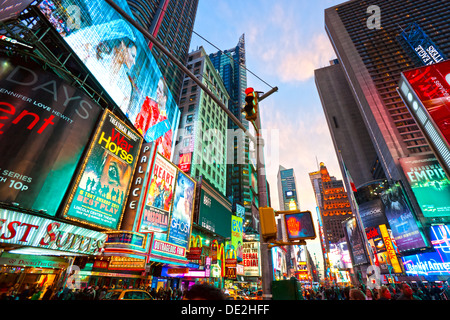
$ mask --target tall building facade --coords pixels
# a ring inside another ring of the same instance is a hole
[[[180,101],[181,116],[173,161],[184,171],[195,177],[201,176],[225,196],[226,192],[227,130],[227,115],[193,80],[186,76],[183,83]],[[215,69],[203,47],[190,53],[188,59],[187,68],[197,76],[201,78],[203,83],[226,105],[228,104],[229,96],[220,76]]]
[[[192,34],[198,6],[198,0],[127,0],[134,17],[139,23],[164,45],[166,49],[182,63],[185,65],[187,61]],[[170,59],[151,43],[149,45],[169,88],[178,102],[178,98],[180,94],[184,76],[184,74]]]
[[[381,25],[373,28],[368,21],[372,17],[367,13],[368,5],[366,1],[354,0],[325,10],[325,27],[338,59],[370,139],[377,155],[377,159],[388,181],[401,181],[421,222],[427,225],[438,222],[449,223],[448,218],[444,217],[429,219],[422,214],[400,165],[400,159],[418,155],[431,154],[432,150],[408,109],[397,92],[397,88],[401,72],[421,66],[425,63],[411,46],[409,30],[413,24],[417,25],[445,56],[450,56],[450,31],[448,27],[450,14],[447,1],[418,1],[396,2],[385,0],[372,1],[370,5],[378,6]],[[355,162],[347,161],[345,164],[349,170],[354,170]],[[366,167],[373,163],[373,159],[367,159]]]
[[[351,216],[352,212],[349,200],[342,180],[338,180],[330,175],[327,168],[324,163],[320,163],[320,167],[319,171],[310,173],[310,177],[321,217],[323,228],[324,236],[326,243],[322,244],[329,252],[329,243],[337,243],[345,237],[344,231],[342,226],[342,222]]]
[[[277,177],[277,181],[279,202],[279,210],[282,211],[295,210],[300,209],[297,193],[296,181],[295,174],[293,169],[287,169],[281,166],[280,165]]]
[[[252,199],[250,187],[251,178],[250,157],[250,140],[229,118],[228,123],[228,129],[232,129],[233,134],[229,135],[228,144],[228,156],[227,175],[228,179],[227,186],[227,195],[234,205],[238,202],[245,207],[247,214],[251,214]],[[245,90],[247,86],[246,60],[245,53],[245,36],[242,34],[237,45],[230,49],[210,54],[210,58],[214,66],[221,76],[225,86],[230,96],[228,107],[235,117],[248,129],[249,123],[241,112],[243,106],[245,101]]]

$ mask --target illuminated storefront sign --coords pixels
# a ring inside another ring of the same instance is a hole
[[[106,234],[72,225],[52,220],[8,210],[0,209],[0,243],[10,244],[56,250],[85,254],[96,255],[100,254],[106,239]]]
[[[158,253],[164,255],[171,255],[179,257],[185,257],[186,249],[168,242],[162,241],[156,239],[153,241],[152,252],[153,254]]]
[[[110,232],[106,233],[107,235],[107,239],[105,243],[105,247],[111,247],[115,246],[118,247],[122,247],[140,250],[146,250],[146,235],[134,232],[126,231],[118,231],[116,232]]]
[[[64,210],[64,216],[70,219],[104,228],[110,230],[115,230],[119,228],[126,201],[142,142],[142,138],[129,127],[108,110],[106,110],[90,147],[81,171],[77,178],[75,186],[72,191]]]
[[[67,268],[69,264],[68,260],[60,258],[47,256],[20,255],[5,252],[0,255],[0,265],[23,267],[46,268]]]
[[[186,173],[189,173],[190,171],[191,163],[192,153],[188,153],[180,155],[180,159],[178,167],[180,168],[180,170]]]
[[[82,91],[71,86],[54,74],[43,70],[40,66],[22,58],[14,57],[11,53],[10,57],[0,57],[0,178],[0,202],[15,203],[26,209],[40,210],[51,216],[55,216],[64,197],[102,109]]]
[[[171,160],[173,143],[173,136],[177,133],[180,111],[148,46],[148,42],[142,34],[128,23],[112,7],[102,0],[79,0],[53,1],[48,0],[39,3],[38,7],[81,60],[116,104],[130,120],[147,142],[158,142],[158,151]],[[115,3],[131,16],[133,15],[126,0],[116,0]],[[76,17],[71,16],[69,7],[76,7]]]
[[[445,61],[440,63],[403,72],[399,83],[399,92],[412,115],[432,146],[435,153],[447,174],[450,175],[450,74],[450,61]]]
[[[425,218],[429,218],[450,215],[450,182],[438,161],[433,155],[423,155],[421,156],[414,156],[406,158],[400,158],[400,164],[410,186]]]

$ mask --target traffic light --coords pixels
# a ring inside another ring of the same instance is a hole
[[[273,209],[274,208],[266,207],[260,207],[259,210],[262,237],[266,240],[272,239],[276,239],[277,235],[277,227],[275,219],[275,213]]]
[[[250,87],[245,90],[246,97],[245,98],[245,105],[243,109],[242,110],[243,113],[245,113],[245,118],[250,121],[255,120],[256,120],[257,116],[258,108],[258,98],[257,94],[254,90],[254,89]]]

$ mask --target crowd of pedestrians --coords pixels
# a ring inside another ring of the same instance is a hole
[[[363,285],[356,287],[335,287],[327,288],[321,287],[317,289],[303,289],[303,295],[306,300],[450,300],[450,287],[445,283],[441,288],[436,284],[399,283],[394,285],[393,284],[383,285],[378,288],[372,289]]]

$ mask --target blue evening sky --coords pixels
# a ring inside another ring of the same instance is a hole
[[[317,162],[324,162],[332,176],[342,179],[336,155],[314,80],[314,70],[329,65],[329,61],[336,57],[324,28],[324,9],[345,2],[341,0],[279,0],[200,0],[193,30],[222,50],[229,49],[237,45],[240,35],[245,34],[247,68],[273,87],[277,86],[279,90],[261,103],[260,107],[262,127],[269,130],[264,137],[266,141],[266,168],[271,191],[272,207],[279,211],[277,184],[278,167],[293,168],[296,176],[297,190],[301,210],[310,210],[315,218],[316,208],[316,201],[308,173],[318,170]],[[270,91],[270,87],[248,72],[248,86],[264,92]],[[202,45],[208,54],[218,50],[193,33],[191,51]],[[322,262],[318,239],[308,242],[308,248]],[[278,157],[269,150],[278,149]]]

